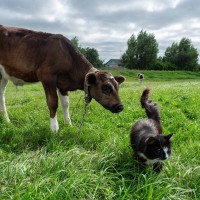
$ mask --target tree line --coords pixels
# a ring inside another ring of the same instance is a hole
[[[85,48],[81,47],[81,45],[79,45],[78,39],[76,36],[72,38],[71,41],[74,46],[79,49],[79,50],[90,62],[93,66],[98,67],[102,67],[103,65],[103,61],[99,58],[99,54],[97,50],[94,48],[87,47]]]
[[[155,38],[155,35],[142,30],[141,30],[136,38],[134,33],[127,42],[127,48],[126,52],[122,56],[122,66],[127,67],[125,68],[144,70],[142,69],[163,70],[184,70],[197,71],[200,69],[200,65],[198,63],[198,51],[193,45],[190,39],[186,38],[182,38],[179,43],[174,43],[165,50],[163,57],[158,57],[158,53],[159,51],[158,47],[158,43]]]
[[[198,64],[198,57],[199,55],[197,50],[192,43],[190,39],[186,38],[182,38],[179,43],[173,42],[171,46],[167,47],[165,51],[163,56],[158,56],[159,49],[158,47],[158,43],[155,38],[155,35],[151,33],[147,33],[147,31],[141,30],[137,36],[133,35],[128,39],[127,44],[127,50],[122,54],[121,59],[121,66],[129,69],[148,70],[177,70],[200,71],[200,64]],[[99,67],[103,66],[103,61],[99,58],[99,54],[97,50],[93,48],[82,48],[78,43],[78,38],[74,37],[71,41],[85,56],[95,67]]]

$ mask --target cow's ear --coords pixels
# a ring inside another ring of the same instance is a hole
[[[97,78],[95,73],[91,72],[92,73],[88,73],[86,76],[86,80],[85,78],[86,85],[90,86],[91,85],[96,83],[97,82]]]
[[[114,77],[116,81],[117,81],[119,85],[125,81],[125,77],[121,75],[117,76]]]

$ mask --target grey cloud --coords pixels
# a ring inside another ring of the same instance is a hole
[[[36,13],[40,12],[41,7],[43,7],[44,3],[41,3],[44,1],[37,0],[31,1],[31,4],[30,1],[22,0],[16,0],[18,1],[11,0],[7,0],[5,1],[1,1],[0,8],[2,9],[6,9],[10,11],[11,13],[13,12],[18,13],[16,12],[23,14],[32,14],[32,15]]]
[[[199,26],[195,27],[191,22],[192,19],[196,19],[200,24],[200,15],[199,17],[200,4],[198,0],[183,0],[174,8],[169,6],[171,1],[165,1],[166,6],[161,10],[149,11],[143,6],[143,2],[137,1],[127,0],[126,1],[120,0],[65,0],[51,0],[47,1],[35,0],[31,2],[26,0],[7,0],[0,3],[0,14],[1,24],[5,25],[22,27],[40,31],[65,34],[64,35],[69,38],[77,36],[81,45],[84,46],[94,47],[98,50],[102,59],[106,60],[110,58],[118,58],[127,48],[126,44],[131,34],[137,35],[140,30],[143,29],[151,33],[156,33],[155,36],[159,44],[160,51],[161,55],[165,51],[166,47],[172,44],[172,42],[178,42],[183,37],[187,37],[191,39],[196,48],[200,46],[198,40],[199,30]],[[57,14],[53,20],[48,20],[47,18],[54,14],[54,6],[58,1],[64,9],[66,5],[66,10],[57,10]],[[175,26],[178,24],[182,24],[182,29],[170,28],[173,24]],[[162,32],[165,36],[158,38],[156,34],[162,34]],[[152,1],[157,5],[157,1],[153,0]],[[98,35],[95,39],[94,35]]]

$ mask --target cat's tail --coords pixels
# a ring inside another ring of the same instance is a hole
[[[143,92],[141,96],[141,99],[140,100],[142,108],[144,108],[149,119],[152,119],[158,122],[159,123],[160,123],[160,119],[161,121],[159,111],[156,103],[152,102],[152,100],[149,100],[150,89],[148,88],[146,88]]]

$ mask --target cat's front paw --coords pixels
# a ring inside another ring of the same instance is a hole
[[[163,163],[161,162],[156,162],[158,163],[154,163],[153,166],[153,170],[158,173],[162,170],[163,166]]]

